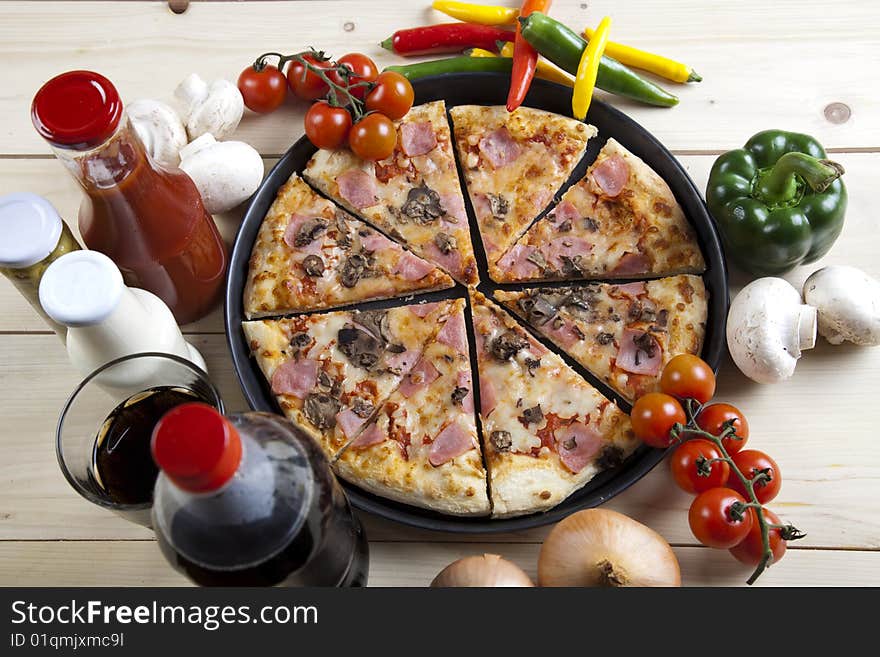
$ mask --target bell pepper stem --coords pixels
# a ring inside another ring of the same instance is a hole
[[[796,152],[785,153],[764,175],[759,176],[755,186],[755,195],[771,204],[787,202],[797,196],[799,179],[805,182],[814,192],[821,193],[844,173],[844,167],[838,163],[825,159],[819,159],[804,153]]]

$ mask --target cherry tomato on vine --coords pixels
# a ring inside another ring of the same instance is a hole
[[[362,118],[353,126],[349,135],[349,144],[354,154],[365,160],[383,160],[393,153],[397,140],[397,132],[391,120],[383,114],[377,113],[371,113]]]
[[[755,514],[754,509],[750,509],[753,519],[752,527],[744,539],[740,543],[728,550],[737,560],[746,565],[755,566],[762,560],[764,551],[760,527]],[[787,543],[781,536],[781,530],[769,528],[769,543],[773,557],[771,563],[775,563],[782,559],[786,551]],[[782,525],[781,521],[775,513],[764,508],[763,512],[765,519],[768,524]]]
[[[709,401],[714,395],[716,384],[714,373],[707,363],[698,357],[690,354],[680,354],[669,361],[664,368],[661,377],[661,390],[665,393],[683,399],[692,398],[703,404]]]
[[[287,71],[287,82],[290,89],[295,96],[304,100],[313,101],[324,97],[329,90],[329,86],[320,76],[298,61],[292,59]],[[330,61],[318,59],[311,54],[302,55],[302,59],[320,69],[329,69],[332,65]]]
[[[325,101],[318,101],[311,106],[305,116],[304,122],[305,132],[310,141],[318,148],[335,149],[343,145],[348,137],[352,126],[352,120],[349,111],[342,107],[334,107]]]
[[[344,66],[350,70],[352,74],[348,76],[348,84],[352,85],[363,81],[372,82],[378,78],[378,70],[374,62],[368,56],[358,53],[351,53],[345,55],[337,60],[337,66]],[[333,70],[328,73],[328,77],[334,82],[339,85],[346,86],[346,82],[338,71]],[[350,90],[351,95],[363,101],[366,91],[366,85]],[[343,102],[342,97],[339,102]]]
[[[411,84],[407,78],[395,71],[385,71],[376,77],[376,85],[366,97],[366,110],[379,112],[394,120],[402,118],[411,108],[414,100],[414,92]]]
[[[267,65],[258,71],[252,65],[243,70],[239,76],[237,86],[242,95],[244,103],[252,111],[260,113],[269,113],[278,108],[283,102],[286,96],[287,86],[285,76],[276,66]]]
[[[710,469],[710,475],[700,475],[697,465],[697,460],[701,457],[710,461],[722,457],[720,450],[711,441],[700,439],[692,439],[677,447],[670,460],[670,465],[673,476],[678,486],[688,493],[701,493],[711,488],[722,487],[727,483],[730,472],[728,463],[721,461],[717,461],[707,464]]]
[[[776,497],[781,487],[782,481],[781,473],[775,461],[765,453],[758,450],[745,450],[732,455],[733,461],[747,479],[752,479],[757,472],[768,468],[770,479],[755,484],[754,489],[757,500],[762,504],[768,503]],[[747,496],[743,485],[736,476],[732,476],[728,485],[742,495]]]
[[[635,402],[631,415],[632,427],[637,437],[650,446],[661,448],[667,447],[671,444],[670,431],[675,423],[685,424],[687,420],[685,413],[680,403],[675,398],[663,393],[652,392],[644,395]]]
[[[744,447],[749,437],[749,425],[744,415],[735,407],[726,403],[716,403],[703,407],[696,419],[698,426],[705,431],[719,436],[724,427],[724,423],[732,420],[736,437],[731,436],[724,438],[722,442],[729,455],[733,455]]]
[[[694,499],[689,510],[688,517],[690,528],[696,538],[703,544],[709,547],[727,549],[734,547],[744,540],[753,525],[753,515],[746,510],[741,520],[734,519],[731,515],[731,508],[735,502],[744,503],[744,497],[730,489],[718,487],[704,491]]]

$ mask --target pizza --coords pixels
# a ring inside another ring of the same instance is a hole
[[[492,499],[493,517],[509,517],[550,509],[582,487],[601,471],[620,463],[638,446],[628,416],[564,363],[560,356],[545,349],[507,313],[478,292],[471,292],[471,301],[477,356],[483,447]]]
[[[351,440],[418,361],[427,341],[435,331],[438,320],[451,310],[452,300],[435,304],[415,304],[383,310],[343,311],[304,315],[283,319],[266,319],[243,322],[242,326],[251,351],[268,382],[274,396],[285,415],[319,442],[327,455],[332,458]]]
[[[394,153],[385,160],[374,162],[361,160],[349,150],[320,150],[312,157],[303,173],[306,180],[324,194],[404,244],[418,255],[441,266],[455,279],[466,284],[475,284],[478,279],[468,220],[452,149],[450,132],[443,100],[413,107],[397,124],[398,138]]]
[[[553,196],[568,179],[584,154],[588,140],[596,134],[596,128],[576,120],[533,108],[521,107],[510,114],[503,106],[462,105],[450,109],[459,158],[486,255],[490,278],[500,281],[504,275],[495,265],[550,202]]]
[[[496,291],[495,297],[566,353],[631,402],[643,394],[659,389],[659,378],[665,364],[678,353],[699,354],[703,344],[707,314],[707,292],[701,278],[693,275],[680,275],[661,279],[622,284],[593,283],[567,287],[537,288],[518,291]]]
[[[473,388],[463,299],[457,299],[436,333],[429,341],[418,361],[403,378],[397,389],[335,461],[335,470],[344,478],[373,493],[405,503],[453,515],[488,515],[490,510],[486,481],[474,413]]]
[[[252,250],[244,295],[244,312],[248,319],[266,316],[332,308],[360,301],[374,300],[453,287],[454,281],[438,267],[412,253],[317,194],[294,173],[280,189],[261,226]]]
[[[568,189],[554,209],[536,223],[497,261],[498,281],[504,283],[538,280],[568,280],[590,278],[626,278],[663,276],[684,273],[698,274],[705,270],[705,263],[694,232],[666,182],[641,160],[613,139],[609,139],[582,180]]]

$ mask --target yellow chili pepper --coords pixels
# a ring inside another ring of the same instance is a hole
[[[483,58],[492,57],[497,57],[496,53],[480,48],[472,48],[467,50],[467,54],[471,57]]]
[[[536,72],[536,76],[546,80],[555,82],[570,87],[574,87],[574,80],[572,76],[557,67],[551,63],[543,59],[539,59],[537,63]],[[514,42],[506,42],[502,48],[500,55],[506,57],[512,57],[514,49]]]
[[[576,75],[572,97],[572,104],[573,116],[579,120],[584,120],[590,105],[598,73],[599,63],[607,45],[610,26],[610,17],[605,16],[602,20],[581,56]]]
[[[450,0],[434,0],[432,7],[437,10],[449,16],[462,21],[494,26],[511,24],[515,22],[519,13],[518,9],[507,7],[475,4]]]
[[[687,65],[677,61],[625,45],[608,41],[606,46],[605,54],[623,64],[629,66],[647,71],[669,80],[681,83],[702,81],[702,77]],[[589,28],[585,28],[584,35],[588,40],[593,37],[594,31]]]

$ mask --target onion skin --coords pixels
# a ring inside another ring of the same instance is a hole
[[[676,556],[667,542],[658,534],[644,525],[620,513],[602,509],[588,509],[569,516],[554,527],[542,546],[538,564],[538,581],[540,586],[621,587],[677,587],[681,585],[680,569]]]
[[[435,577],[430,586],[434,588],[465,587],[533,587],[534,584],[528,575],[517,565],[495,554],[485,554],[466,557],[453,562],[445,568]]]

